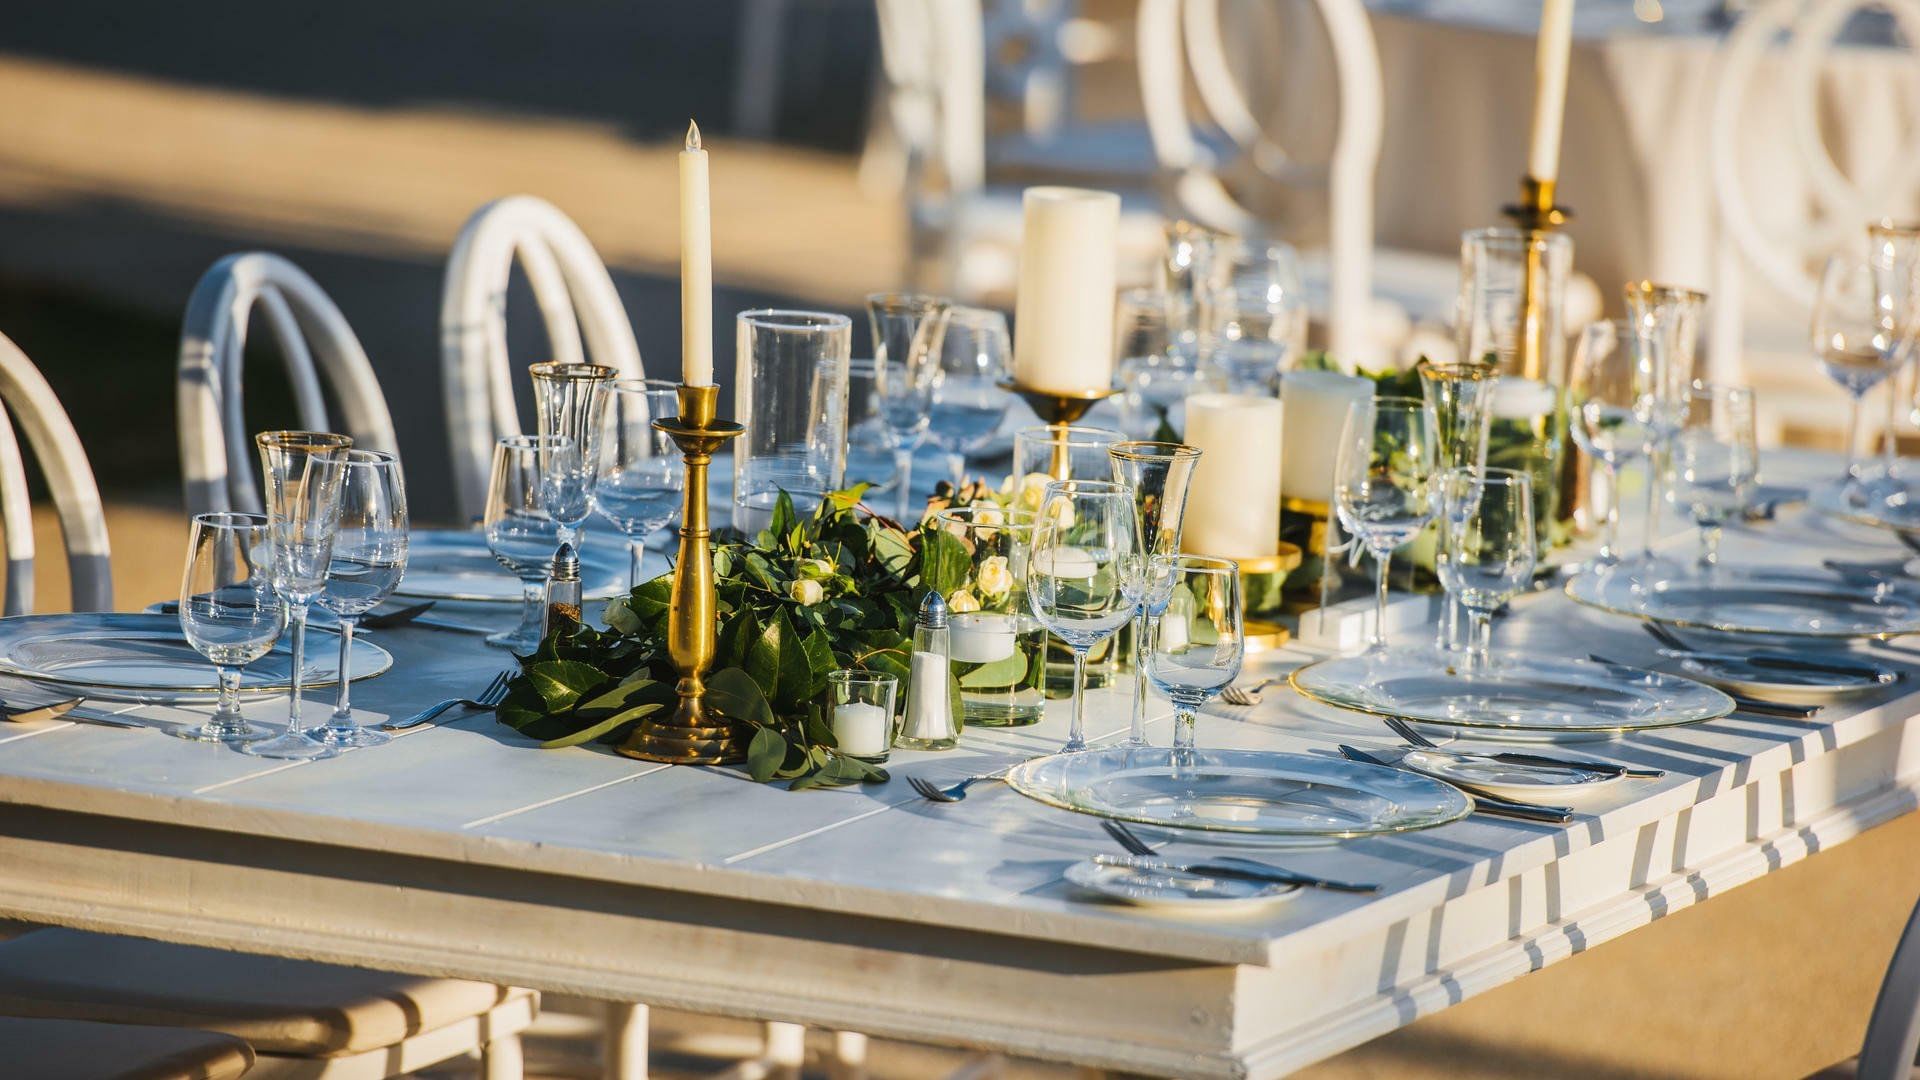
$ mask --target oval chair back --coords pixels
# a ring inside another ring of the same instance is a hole
[[[579,227],[555,206],[534,196],[514,195],[483,205],[464,225],[450,255],[443,290],[441,317],[443,385],[457,506],[464,518],[482,513],[493,446],[499,437],[521,434],[505,327],[508,282],[516,257],[522,265],[544,323],[552,361],[581,362],[584,351],[594,362],[614,367],[624,379],[645,377],[631,323],[603,261]]]
[[[8,617],[32,612],[34,599],[34,532],[24,464],[13,423],[23,429],[41,467],[56,507],[68,556],[72,610],[79,611],[111,610],[113,606],[109,543],[100,497],[89,461],[64,409],[38,369],[12,341],[0,334],[0,420],[0,531],[4,532],[8,566],[4,610]]]
[[[189,513],[262,511],[252,435],[245,418],[242,380],[243,352],[253,311],[262,312],[279,348],[294,395],[300,428],[317,431],[332,431],[319,376],[323,371],[343,414],[344,430],[359,448],[396,451],[395,435],[388,407],[363,348],[339,309],[313,279],[289,260],[273,254],[254,252],[223,257],[201,278],[189,300],[181,335],[177,390],[179,440]]]

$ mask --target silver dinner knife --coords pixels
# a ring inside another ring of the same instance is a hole
[[[1095,854],[1092,858],[1097,865],[1143,870],[1182,873],[1240,880],[1287,884],[1345,892],[1371,893],[1379,891],[1380,885],[1341,881],[1248,862],[1205,861],[1189,863],[1140,856],[1103,854]]]

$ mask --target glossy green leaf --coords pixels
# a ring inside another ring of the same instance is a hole
[[[787,744],[784,738],[771,727],[760,727],[749,744],[747,766],[750,775],[758,782],[764,783],[774,778],[775,772],[782,767],[787,755]]]
[[[526,670],[533,687],[540,695],[549,711],[564,710],[574,705],[584,693],[608,681],[609,675],[590,664],[574,660],[552,660],[535,663]]]

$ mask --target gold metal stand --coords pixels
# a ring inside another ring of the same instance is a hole
[[[998,384],[1001,389],[1017,394],[1054,433],[1053,449],[1049,465],[1049,474],[1056,480],[1068,480],[1070,473],[1070,457],[1067,429],[1082,418],[1097,403],[1119,393],[1117,388],[1106,388],[1067,393],[1029,388],[1007,378]]]
[[[1549,330],[1544,307],[1546,289],[1545,274],[1541,250],[1529,248],[1521,301],[1524,321],[1518,345],[1521,376],[1543,382],[1547,380],[1546,362],[1549,350],[1546,336]],[[1536,234],[1556,231],[1574,215],[1570,208],[1555,204],[1556,181],[1522,177],[1520,202],[1503,207],[1502,212],[1523,229]],[[1560,480],[1561,495],[1555,511],[1560,520],[1573,520],[1587,501],[1586,470],[1579,468],[1579,449],[1570,446],[1563,456]]]
[[[1268,651],[1282,647],[1290,640],[1290,631],[1283,625],[1266,616],[1278,611],[1278,605],[1260,603],[1254,598],[1267,597],[1278,599],[1287,574],[1301,565],[1304,553],[1297,545],[1281,541],[1274,556],[1237,559],[1243,599],[1247,606],[1243,618],[1244,647],[1249,654]]]
[[[618,752],[626,756],[664,763],[710,765],[744,762],[748,746],[742,726],[706,704],[703,678],[716,654],[717,598],[708,515],[707,476],[713,453],[745,430],[742,424],[717,420],[718,386],[678,386],[680,415],[653,421],[653,427],[672,438],[684,456],[686,471],[682,522],[672,584],[668,630],[668,653],[680,677],[676,687],[680,703],[670,717],[657,713],[645,719]]]

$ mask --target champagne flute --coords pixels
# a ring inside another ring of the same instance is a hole
[[[324,589],[315,602],[338,618],[340,629],[339,684],[334,711],[316,736],[324,743],[341,748],[379,745],[388,742],[391,736],[363,727],[354,719],[350,704],[351,669],[350,661],[354,631],[359,618],[386,600],[400,583],[407,562],[409,522],[402,468],[396,455],[384,451],[346,450],[339,502],[339,514]]]
[[[1232,560],[1199,555],[1154,555],[1152,575],[1169,579],[1169,602],[1158,615],[1144,663],[1153,685],[1174,702],[1176,713],[1173,745],[1176,751],[1195,749],[1195,711],[1240,675],[1245,652],[1244,621],[1238,564]]]
[[[547,507],[560,526],[555,548],[563,541],[581,549],[581,530],[591,514],[599,461],[598,444],[603,430],[607,388],[617,373],[612,367],[597,364],[546,362],[529,366],[534,389],[539,434],[565,440],[541,444],[542,481],[548,485]]]
[[[1131,620],[1139,602],[1139,555],[1143,547],[1133,492],[1123,485],[1104,481],[1069,480],[1049,483],[1035,523],[1032,558],[1028,562],[1027,592],[1036,619],[1069,647],[1075,660],[1071,727],[1063,752],[1077,752],[1087,748],[1084,719],[1086,662],[1088,652]]]
[[[1434,414],[1436,444],[1441,468],[1465,468],[1476,472],[1485,466],[1493,402],[1496,397],[1500,377],[1494,365],[1478,362],[1435,363],[1423,361],[1417,367],[1423,399]],[[1436,636],[1436,647],[1445,653],[1458,647],[1459,607],[1454,598],[1447,596]]]
[[[1656,440],[1655,413],[1657,405],[1651,373],[1640,361],[1632,347],[1633,328],[1627,320],[1599,320],[1587,325],[1577,347],[1569,383],[1569,407],[1573,437],[1579,446],[1605,468],[1608,486],[1604,528],[1597,563],[1608,566],[1620,562],[1619,532],[1620,466],[1652,455]]]
[[[180,596],[179,617],[185,639],[214,665],[219,683],[219,703],[213,715],[198,728],[167,728],[170,733],[193,740],[238,743],[267,738],[271,732],[250,725],[239,710],[238,694],[245,665],[270,653],[284,623],[284,606],[272,584],[269,521],[261,514],[214,513],[195,515]]]
[[[630,554],[630,589],[641,585],[644,553],[651,535],[672,521],[680,505],[685,484],[684,462],[670,437],[654,428],[653,422],[678,415],[677,385],[661,380],[619,380],[609,383],[595,500],[599,512],[627,538]]]
[[[1471,672],[1485,671],[1489,665],[1492,614],[1529,584],[1537,559],[1531,478],[1524,470],[1487,468],[1478,473],[1462,469],[1447,470],[1438,480],[1443,507],[1436,567],[1442,586],[1469,612],[1470,624],[1467,646],[1467,669]]]
[[[1335,507],[1341,521],[1376,559],[1376,620],[1369,651],[1383,651],[1387,648],[1386,621],[1389,564],[1394,549],[1414,539],[1434,516],[1432,481],[1438,467],[1434,412],[1419,398],[1378,397],[1351,405],[1336,454]]]
[[[1690,393],[1687,423],[1676,438],[1674,456],[1675,479],[1673,499],[1687,508],[1699,532],[1700,545],[1697,564],[1703,572],[1715,569],[1722,526],[1745,510],[1757,479],[1758,461],[1753,390],[1742,386],[1697,383]]]
[[[1858,485],[1863,473],[1858,441],[1864,394],[1887,379],[1904,357],[1894,312],[1882,308],[1873,262],[1855,257],[1834,256],[1825,263],[1816,295],[1811,324],[1812,349],[1824,372],[1850,394],[1845,441],[1847,462],[1843,488],[1850,499],[1858,500],[1861,495]]]
[[[939,356],[940,376],[936,385],[930,419],[930,432],[937,445],[947,453],[951,483],[957,489],[965,484],[967,456],[980,451],[998,430],[1012,401],[1012,394],[1001,385],[1010,372],[1011,343],[1005,318],[999,311],[957,306],[951,309]]]
[[[240,744],[241,751],[259,756],[299,760],[334,756],[337,749],[308,737],[301,708],[304,673],[304,637],[309,604],[324,590],[337,522],[346,450],[352,445],[349,437],[328,433],[284,431],[256,435],[265,478],[273,586],[286,605],[291,631],[291,684],[287,730],[277,738]]]
[[[1150,558],[1133,621],[1135,684],[1135,702],[1127,745],[1145,746],[1147,676],[1143,660],[1149,618],[1164,614],[1175,584],[1172,564],[1159,559],[1179,554],[1185,503],[1192,476],[1202,453],[1197,447],[1173,443],[1132,441],[1112,444],[1108,449],[1114,481],[1130,488],[1134,494],[1144,544],[1142,558]]]
[[[880,396],[882,413],[895,456],[897,477],[896,516],[902,521],[918,520],[912,512],[911,471],[913,453],[925,437],[942,371],[939,361],[950,311],[949,301],[929,295],[881,293],[866,297],[875,351],[876,386]]]
[[[540,643],[543,627],[546,578],[560,540],[561,525],[547,505],[549,486],[543,482],[542,459],[563,452],[572,441],[560,436],[524,435],[501,438],[495,447],[483,520],[488,547],[497,560],[521,581],[523,596],[521,621],[513,630],[489,635],[486,643],[523,654],[532,652]]]

